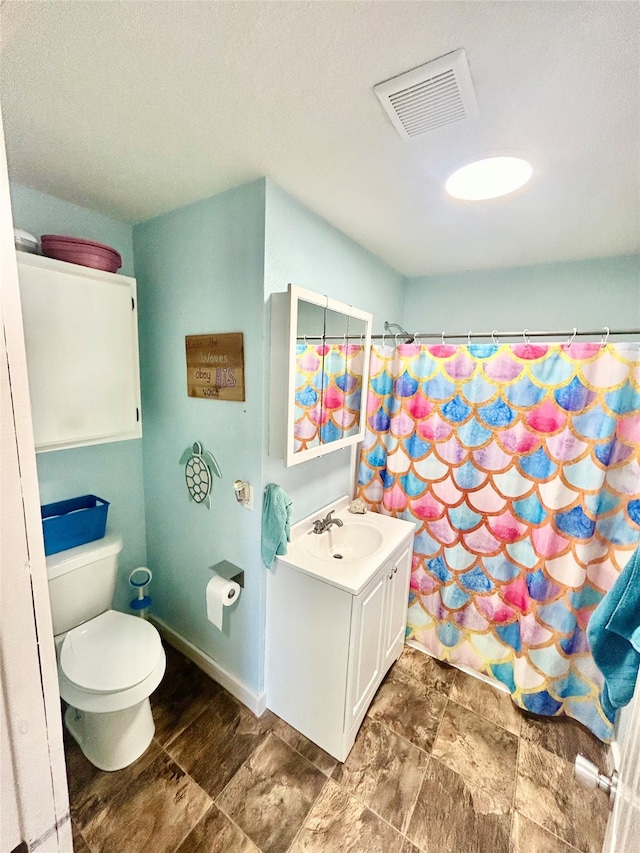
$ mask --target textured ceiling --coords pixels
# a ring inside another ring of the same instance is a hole
[[[638,251],[640,228],[640,4],[636,2],[579,2],[542,0],[494,2],[48,2],[10,1],[2,5],[2,105],[11,179],[53,195],[134,223],[265,175],[400,272],[416,275],[623,254]],[[398,136],[372,90],[377,83],[461,47],[465,48],[479,105],[479,117],[406,142]],[[521,152],[534,164],[531,184],[509,198],[473,203],[452,200],[443,193],[443,179],[458,165],[486,152]]]

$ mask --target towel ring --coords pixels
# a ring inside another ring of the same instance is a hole
[[[604,326],[604,329],[606,334],[602,336],[601,342],[600,344],[600,348],[604,348],[606,346],[609,337],[610,331],[609,327]]]

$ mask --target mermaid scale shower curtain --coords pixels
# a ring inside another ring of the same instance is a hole
[[[331,442],[358,432],[362,387],[363,345],[359,343],[317,344],[302,342],[296,345],[295,408],[294,432],[295,452]]]
[[[612,730],[598,699],[603,680],[590,655],[585,632],[589,617],[628,560],[640,537],[640,346],[575,343],[567,345],[385,346],[372,348],[366,434],[360,460],[358,495],[377,511],[417,521],[408,618],[407,636],[440,659],[469,666],[506,684],[518,706],[543,715],[566,714],[579,720],[606,742]]]

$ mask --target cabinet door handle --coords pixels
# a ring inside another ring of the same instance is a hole
[[[397,566],[395,566],[393,570],[393,574],[396,574],[397,572]]]

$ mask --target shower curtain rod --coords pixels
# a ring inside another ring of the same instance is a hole
[[[487,338],[496,340],[500,338],[523,338],[526,342],[529,338],[550,337],[564,337],[571,340],[577,336],[601,336],[605,342],[610,336],[631,335],[640,335],[640,328],[612,329],[606,328],[581,330],[574,328],[567,330],[538,330],[502,331],[494,330],[486,332],[476,332],[470,331],[461,333],[433,332],[421,332],[413,333],[409,332],[397,324],[385,321],[385,333],[372,335],[372,339],[383,339],[387,337],[403,336],[412,339],[419,338],[439,338],[444,340],[448,338],[467,339]],[[391,326],[400,330],[396,333],[391,331]]]
[[[486,338],[498,340],[502,338],[523,338],[526,343],[530,338],[549,337],[562,337],[570,339],[580,336],[601,336],[604,343],[610,336],[631,335],[640,335],[640,328],[612,329],[605,327],[600,329],[580,330],[576,328],[567,330],[542,330],[503,331],[493,330],[489,332],[475,332],[471,331],[462,333],[434,332],[424,332],[412,333],[407,331],[397,324],[385,322],[386,331],[382,334],[371,334],[371,340],[400,337],[405,337],[410,339],[407,343],[413,342],[414,338],[440,338],[443,342],[447,339],[468,339]],[[303,341],[317,341],[344,340],[348,337],[344,335],[325,336],[323,335],[317,336],[299,335],[296,340]],[[363,334],[359,336],[349,336],[349,340],[353,341],[358,337],[363,338]],[[399,328],[399,332],[392,332],[390,327]]]

